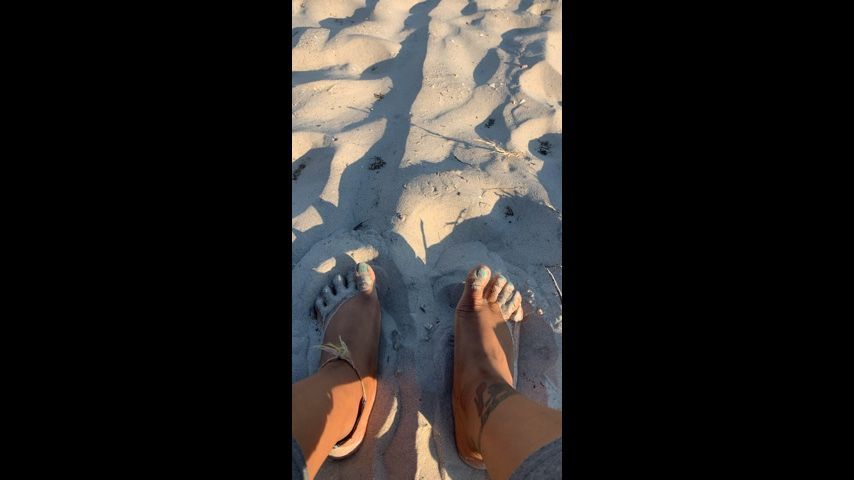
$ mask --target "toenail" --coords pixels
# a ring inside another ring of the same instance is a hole
[[[359,263],[358,266],[358,272],[364,274],[368,272],[368,265],[365,263]]]
[[[477,272],[477,277],[481,279],[485,278],[487,275],[487,269],[484,267],[480,267]]]

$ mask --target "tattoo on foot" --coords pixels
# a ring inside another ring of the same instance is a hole
[[[510,396],[517,393],[511,386],[505,383],[500,383],[488,384],[484,382],[479,385],[476,390],[475,402],[481,422],[481,430],[492,412],[498,405]]]

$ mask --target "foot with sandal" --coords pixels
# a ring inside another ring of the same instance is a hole
[[[486,470],[491,479],[561,478],[562,413],[534,402],[515,390],[518,340],[510,322],[522,321],[521,296],[511,281],[501,274],[494,274],[487,265],[478,265],[469,272],[455,314],[454,355],[452,401],[456,445],[460,458],[471,467]],[[292,418],[293,478],[313,479],[327,458],[340,459],[355,454],[364,439],[377,391],[377,365],[380,331],[380,306],[375,287],[376,275],[368,264],[361,263],[345,277],[337,274],[318,297],[314,307],[324,332],[320,365],[316,373],[292,385]]]

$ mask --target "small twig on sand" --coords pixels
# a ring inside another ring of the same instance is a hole
[[[467,210],[467,208],[463,208],[460,212],[457,218],[454,222],[446,222],[445,225],[448,225],[457,226]]]
[[[546,203],[542,203],[545,207],[558,214],[558,215],[562,215],[561,212],[552,206]]]
[[[559,298],[561,302],[561,310],[562,308],[562,293],[554,276],[548,268],[544,266],[544,267],[550,276],[552,280],[558,294]]]
[[[452,154],[453,158],[459,162],[472,167],[476,167],[472,164],[465,162],[461,160],[454,154]]]
[[[481,140],[479,139],[475,139],[473,140],[484,144],[489,145],[497,152],[507,157],[515,157],[522,156],[523,153],[516,151],[509,151],[496,144],[495,142]]]
[[[481,188],[481,198],[487,191],[497,190],[502,192],[506,195],[510,195],[515,192],[515,190],[523,187],[519,186],[510,186],[506,187]],[[503,196],[498,193],[494,194],[500,197]],[[513,192],[510,192],[510,189],[513,189]]]

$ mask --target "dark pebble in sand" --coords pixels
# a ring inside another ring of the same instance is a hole
[[[381,157],[377,156],[375,156],[374,158],[373,156],[373,161],[368,168],[370,169],[368,170],[378,170],[382,168],[386,163]]]
[[[552,146],[550,142],[546,141],[539,141],[540,145],[538,149],[540,154],[546,155],[549,153]]]
[[[305,167],[305,164],[302,164],[298,165],[297,170],[292,174],[292,178],[295,182],[298,179],[302,171]]]

